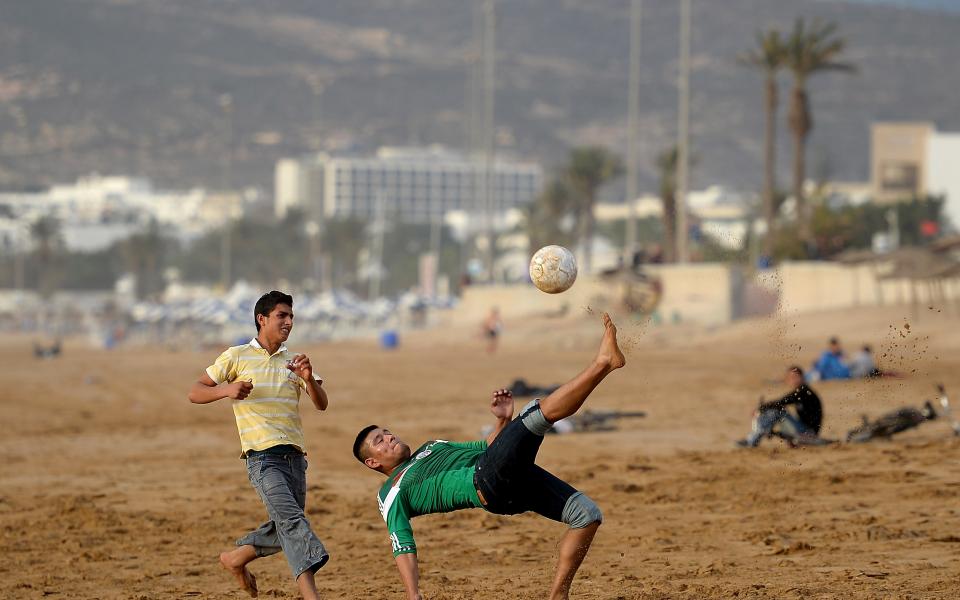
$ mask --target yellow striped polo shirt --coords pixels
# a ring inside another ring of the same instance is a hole
[[[250,381],[253,385],[251,393],[243,400],[231,400],[242,447],[241,458],[250,450],[264,450],[276,445],[289,444],[304,450],[305,446],[299,410],[299,399],[302,391],[306,391],[306,384],[300,377],[287,368],[286,363],[296,355],[283,345],[271,356],[254,337],[248,344],[227,348],[206,371],[210,378],[217,384],[239,381]]]

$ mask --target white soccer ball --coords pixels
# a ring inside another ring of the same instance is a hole
[[[576,260],[572,252],[564,247],[556,245],[548,245],[537,251],[532,257],[529,268],[530,277],[535,286],[545,293],[554,294],[564,292],[574,284],[577,276],[577,267]]]

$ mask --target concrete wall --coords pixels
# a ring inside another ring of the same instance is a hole
[[[581,276],[569,291],[554,295],[542,293],[532,285],[476,285],[466,289],[457,310],[450,315],[455,322],[478,321],[495,305],[505,318],[511,318],[536,315],[560,314],[566,305],[567,314],[578,315],[588,306],[596,311],[621,308],[625,284],[596,277]],[[664,292],[657,311],[664,320],[714,325],[730,322],[736,315],[734,283],[739,279],[735,270],[724,264],[693,264],[652,267],[647,270],[661,279]]]
[[[774,271],[761,272],[750,278],[743,277],[737,268],[722,264],[671,265],[648,267],[648,271],[661,279],[664,292],[656,312],[666,322],[694,323],[709,326],[725,324],[745,316],[753,316],[776,310],[778,295],[780,309],[789,312],[811,312],[861,306],[906,305],[912,302],[940,306],[947,302],[955,304],[960,300],[960,279],[949,280],[934,288],[924,282],[913,283],[908,279],[884,280],[878,277],[886,265],[862,265],[850,266],[826,262],[786,262]],[[566,304],[566,315],[582,315],[584,308],[589,306],[595,311],[610,309],[622,310],[623,284],[582,276],[569,291],[555,295],[544,294],[531,285],[475,285],[465,291],[458,309],[449,314],[450,321],[459,323],[479,322],[493,306],[497,306],[504,318],[511,318],[562,313]],[[774,302],[765,302],[763,312],[749,308],[751,294],[763,292],[772,297]]]
[[[907,304],[914,302],[938,304],[947,301],[954,301],[960,298],[960,281],[952,279],[933,289],[927,282],[912,282],[908,279],[881,280],[878,276],[886,268],[885,264],[848,266],[836,263],[820,262],[793,262],[780,265],[777,278],[780,288],[782,308],[787,311],[804,312],[850,307]]]

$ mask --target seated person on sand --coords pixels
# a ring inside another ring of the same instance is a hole
[[[602,317],[604,332],[598,353],[585,370],[542,400],[533,400],[513,419],[514,408],[511,394],[505,388],[494,392],[490,410],[497,419],[497,425],[486,440],[467,442],[430,441],[413,450],[386,428],[371,425],[358,432],[353,449],[355,457],[369,468],[387,476],[378,494],[379,509],[388,529],[394,555],[408,600],[421,600],[417,551],[410,520],[417,516],[469,508],[482,508],[491,513],[505,515],[531,511],[569,526],[559,543],[559,558],[549,597],[555,600],[568,598],[571,583],[602,521],[601,511],[590,498],[534,463],[545,433],[553,423],[577,412],[597,385],[608,375],[626,363],[617,343],[616,328],[606,313]]]
[[[738,446],[745,447],[756,447],[764,437],[777,436],[785,440],[792,446],[825,444],[830,442],[819,437],[822,420],[822,406],[818,395],[805,383],[803,370],[798,366],[792,366],[787,369],[784,380],[793,390],[779,399],[769,402],[761,402],[755,414],[750,434],[744,439],[736,441]],[[791,406],[795,407],[795,415],[787,409]]]
[[[850,361],[849,366],[850,374],[852,378],[870,378],[885,377],[902,378],[903,376],[898,372],[883,370],[879,369],[876,363],[870,345],[864,345],[859,353]]]
[[[850,376],[853,378],[862,378],[875,377],[880,375],[873,356],[870,345],[864,345],[859,353],[857,353],[849,363]]]
[[[820,356],[814,364],[810,376],[811,381],[839,379],[849,379],[851,376],[850,368],[843,362],[843,353],[838,338],[832,336],[828,343],[828,347]]]

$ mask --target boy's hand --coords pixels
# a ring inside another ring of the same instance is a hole
[[[303,354],[297,354],[292,359],[287,362],[287,368],[289,369],[305,381],[309,382],[312,377],[312,366],[308,357]]]
[[[243,400],[249,395],[253,388],[253,384],[249,381],[236,381],[227,385],[227,397],[238,400]]]
[[[514,412],[514,404],[512,394],[508,389],[500,389],[493,392],[493,397],[490,408],[492,414],[500,420],[510,420]]]

